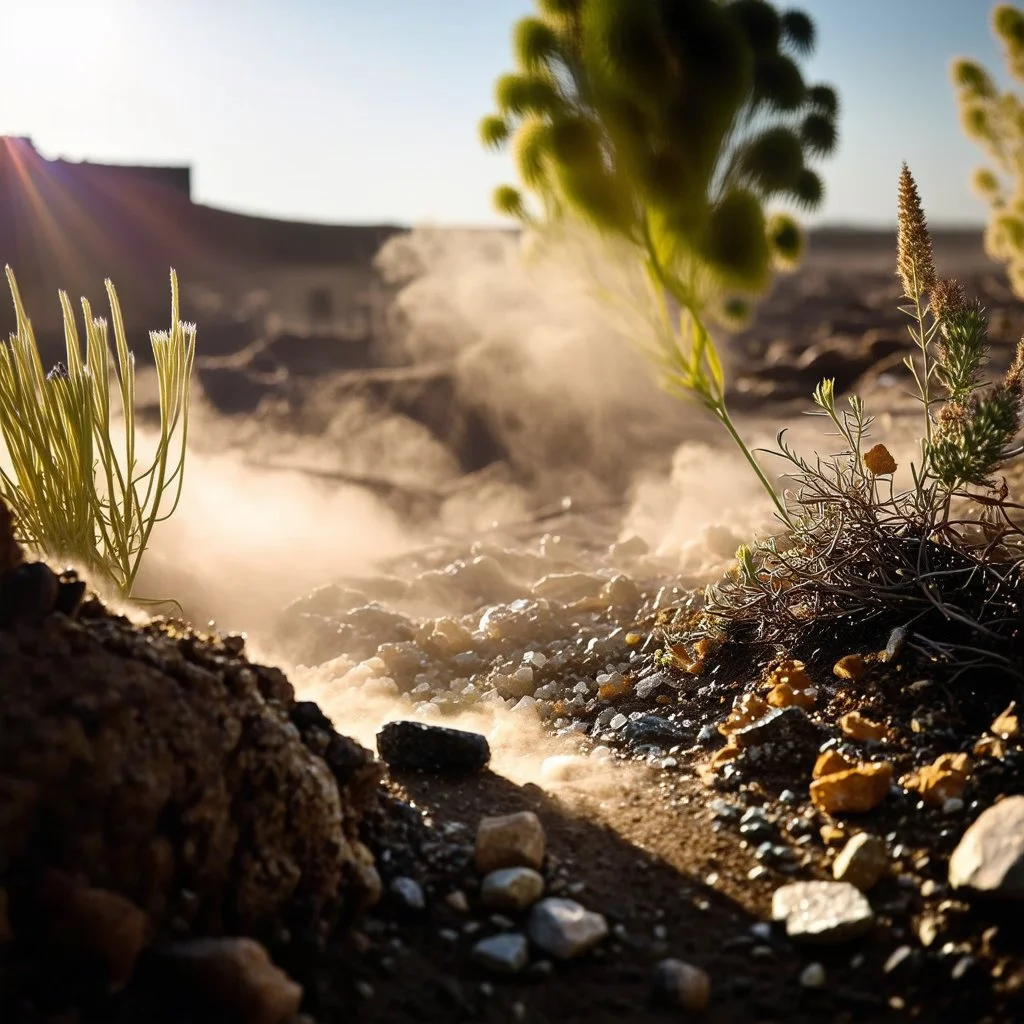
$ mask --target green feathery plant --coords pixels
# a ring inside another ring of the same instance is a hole
[[[709,632],[738,627],[775,642],[790,642],[809,624],[841,618],[882,618],[890,624],[916,628],[914,644],[931,658],[956,658],[959,669],[991,663],[1024,675],[1008,651],[1017,641],[1024,590],[1024,532],[1016,518],[1024,507],[1008,501],[1008,487],[994,477],[1020,449],[1013,447],[1021,426],[1024,397],[1024,339],[1008,371],[994,383],[983,377],[989,353],[987,319],[981,305],[968,299],[959,282],[937,278],[929,232],[914,179],[904,164],[899,183],[898,274],[903,286],[913,348],[906,361],[924,417],[919,461],[911,466],[912,488],[897,493],[892,485],[897,462],[883,444],[865,450],[872,423],[859,396],[850,396],[846,408],[837,408],[833,380],[822,381],[813,394],[817,414],[827,418],[841,441],[841,450],[830,458],[806,460],[789,447],[781,430],[775,453],[788,462],[795,487],[786,494],[788,530],[783,534],[739,550],[735,567],[706,593],[705,623]]]
[[[113,283],[106,281],[117,355],[116,380],[123,421],[123,446],[114,443],[111,409],[111,384],[114,377],[105,319],[94,318],[88,300],[82,299],[86,344],[83,363],[73,310],[67,295],[61,291],[67,362],[44,374],[32,327],[23,305],[11,267],[5,269],[18,318],[9,345],[0,345],[0,428],[11,470],[0,468],[0,495],[14,513],[20,542],[55,559],[66,559],[102,577],[127,599],[130,595],[155,524],[166,520],[176,508],[182,489],[187,436],[189,388],[195,348],[196,326],[180,321],[177,278],[171,270],[171,330],[150,333],[159,391],[160,431],[152,459],[144,469],[140,463],[136,443],[134,355],[128,349],[120,306]]]
[[[824,185],[808,161],[829,154],[836,146],[838,101],[832,87],[806,84],[797,60],[814,49],[814,25],[805,13],[794,10],[781,12],[763,0],[538,0],[539,15],[522,19],[513,30],[518,69],[497,79],[497,113],[482,119],[481,140],[489,147],[512,146],[523,189],[502,185],[494,195],[498,209],[535,228],[580,222],[627,251],[645,269],[649,300],[643,312],[651,337],[637,340],[661,368],[663,385],[673,394],[702,403],[729,431],[786,521],[789,513],[733,425],[726,406],[723,367],[705,319],[743,316],[750,297],[764,292],[775,269],[791,268],[801,256],[804,236],[792,216],[765,213],[766,204],[780,200],[810,211],[822,203]]]
[[[985,237],[986,251],[993,259],[1006,265],[1012,288],[1018,297],[1024,297],[1024,98],[1015,90],[1000,91],[988,71],[974,60],[959,58],[952,63],[951,76],[956,91],[962,126],[967,135],[977,143],[992,161],[993,166],[978,167],[973,176],[974,190],[991,210]],[[1010,4],[1000,4],[993,9],[991,21],[994,34],[1003,48],[1007,71],[1018,84],[1024,85],[1024,11]]]

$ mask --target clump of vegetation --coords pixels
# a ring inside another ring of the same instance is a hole
[[[803,234],[793,217],[765,211],[776,200],[810,211],[823,201],[823,183],[810,163],[835,149],[838,100],[832,87],[807,84],[797,61],[814,49],[814,25],[805,13],[793,10],[782,12],[763,0],[538,0],[539,15],[520,20],[514,32],[518,68],[496,81],[497,114],[484,118],[480,133],[487,146],[512,146],[523,188],[499,187],[495,202],[502,211],[536,227],[580,222],[613,243],[645,272],[644,316],[649,336],[635,339],[661,368],[664,387],[680,396],[697,400],[726,426],[785,518],[787,512],[737,432],[726,407],[723,368],[705,320],[743,316],[748,301],[766,290],[774,269],[793,266],[802,252]]]
[[[985,238],[985,248],[990,257],[1006,265],[1012,288],[1019,297],[1024,297],[1024,102],[1018,92],[1011,90],[1001,91],[988,71],[972,59],[959,59],[953,62],[951,75],[956,91],[962,124],[967,135],[978,143],[992,161],[992,165],[978,168],[973,175],[974,190],[988,205],[991,211]],[[993,8],[992,29],[1002,47],[1008,72],[1017,83],[1024,85],[1024,11],[1012,5],[1002,4]]]
[[[1024,599],[1022,506],[1012,502],[998,472],[1021,450],[1013,446],[1021,425],[1024,396],[1024,341],[1006,374],[991,382],[984,377],[989,351],[986,313],[956,281],[937,278],[931,242],[915,182],[904,165],[899,184],[898,273],[903,286],[913,347],[905,362],[923,410],[920,458],[911,465],[911,487],[898,491],[894,488],[895,459],[883,444],[868,445],[872,421],[859,397],[851,396],[844,407],[837,404],[832,380],[821,381],[814,394],[816,413],[828,420],[842,448],[834,455],[806,460],[788,445],[782,430],[775,453],[785,461],[793,488],[785,493],[788,529],[780,535],[740,549],[734,569],[705,593],[704,626],[712,634],[724,632],[787,644],[809,627],[839,620],[903,628],[916,650],[935,660],[955,662],[958,672],[977,665],[998,665],[1021,676],[1016,652]]]
[[[171,270],[171,325],[169,331],[150,333],[159,389],[160,431],[152,457],[144,467],[140,461],[136,437],[134,356],[128,347],[120,305],[112,282],[106,282],[117,355],[116,370],[112,364],[106,319],[94,317],[88,300],[82,299],[86,345],[83,363],[73,309],[67,295],[61,292],[67,361],[44,373],[32,327],[23,305],[11,267],[6,272],[17,315],[16,331],[7,345],[0,345],[0,427],[9,467],[0,467],[0,496],[14,512],[19,542],[43,555],[68,560],[105,580],[123,597],[130,596],[154,526],[170,517],[180,498],[183,481],[189,407],[189,386],[194,358],[196,327],[180,320],[177,279]],[[110,387],[115,380],[121,408],[123,437],[115,442]]]

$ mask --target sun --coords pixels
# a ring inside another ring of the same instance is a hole
[[[131,0],[17,0],[4,6],[5,61],[12,60],[30,74],[36,87],[47,88],[58,83],[69,84],[74,76],[106,77],[116,71],[118,49],[124,44],[126,24],[133,5]]]

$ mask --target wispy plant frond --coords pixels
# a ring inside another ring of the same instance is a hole
[[[32,328],[24,308],[11,267],[6,270],[16,312],[16,329],[8,345],[0,346],[0,428],[13,476],[0,469],[0,496],[14,512],[22,543],[54,558],[70,560],[99,575],[123,596],[130,596],[155,524],[171,516],[181,495],[187,439],[190,382],[195,352],[196,327],[179,320],[177,276],[171,271],[171,328],[150,336],[159,390],[160,428],[152,458],[144,469],[136,449],[134,356],[129,349],[117,294],[111,281],[106,282],[111,321],[94,317],[88,301],[82,300],[85,352],[84,361],[73,310],[66,294],[61,293],[65,336],[66,361],[44,376]],[[118,393],[122,427],[115,426],[111,400],[111,385]],[[111,362],[108,331],[112,326],[117,362]]]

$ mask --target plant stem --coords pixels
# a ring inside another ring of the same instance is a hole
[[[739,448],[764,488],[771,498],[781,518],[789,528],[793,528],[793,523],[784,503],[736,429],[723,402],[709,407],[726,429]]]
[[[930,413],[931,398],[930,393],[930,386],[931,368],[929,364],[928,349],[928,340],[924,323],[924,312],[921,306],[921,290],[917,282],[916,265],[913,270],[915,311],[919,331],[918,344],[922,354],[922,365],[923,371],[920,385],[926,423],[925,442],[926,447],[930,450],[932,437],[932,423]]]

